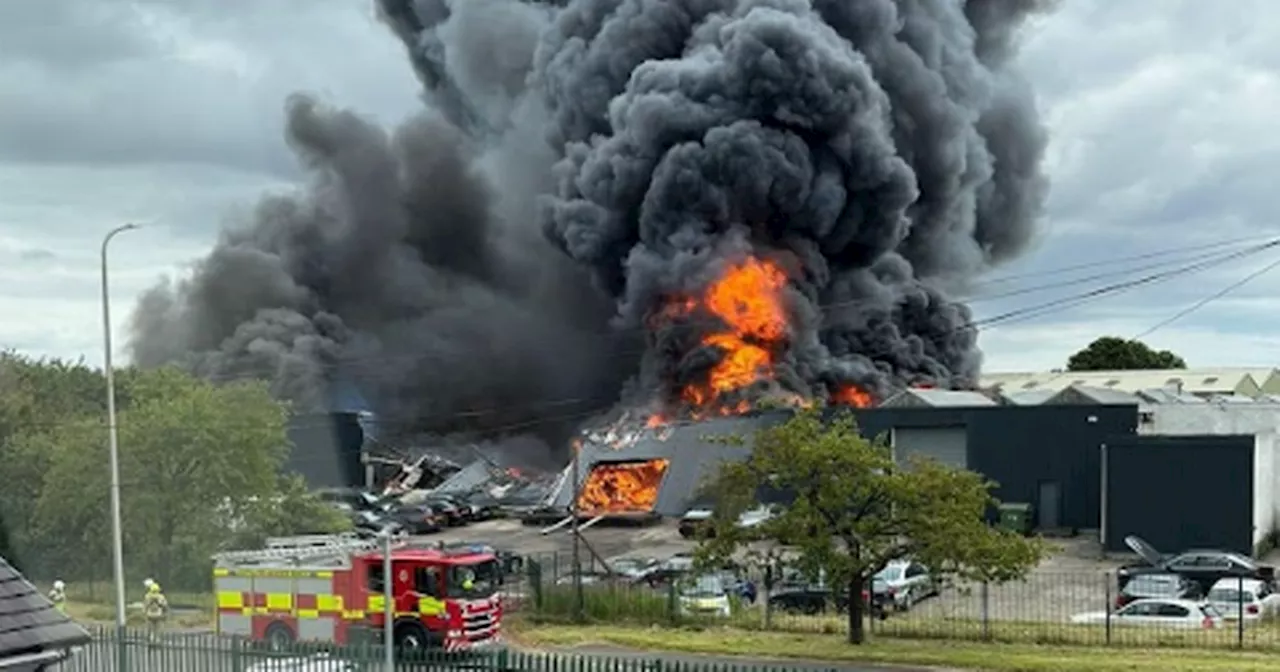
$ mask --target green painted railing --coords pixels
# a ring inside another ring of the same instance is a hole
[[[112,627],[93,631],[92,643],[76,650],[57,668],[58,672],[233,672],[384,672],[383,650],[376,646],[340,647],[297,644],[282,651],[268,651],[237,638],[222,637],[214,634],[165,634],[151,640],[145,631],[129,630],[122,635]],[[641,655],[627,656],[588,655],[519,651],[502,646],[478,651],[453,653],[434,651],[414,657],[398,656],[395,671],[464,670],[475,672],[785,672],[782,666],[729,666]],[[821,672],[807,667],[805,672]]]

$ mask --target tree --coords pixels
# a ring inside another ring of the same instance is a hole
[[[1182,358],[1168,350],[1154,350],[1141,341],[1105,336],[1097,339],[1081,350],[1072,355],[1067,362],[1067,371],[1132,370],[1147,370],[1186,369],[1186,363]]]
[[[218,385],[196,379],[172,367],[134,373],[129,407],[118,414],[124,536],[129,566],[162,581],[190,587],[208,584],[210,556],[256,524],[266,524],[272,511],[295,506],[300,486],[280,476],[288,442],[286,432],[287,408],[270,397],[265,384],[246,382]],[[37,542],[50,558],[70,572],[97,558],[109,557],[109,481],[104,466],[107,462],[106,431],[98,419],[84,419],[26,435],[13,449],[22,455],[47,455],[48,466],[37,490],[34,517]],[[313,529],[340,523],[331,517],[296,520],[296,525]],[[270,529],[287,534],[289,526],[275,521]]]
[[[763,541],[789,548],[796,556],[796,567],[813,578],[824,572],[829,584],[848,591],[849,642],[859,644],[864,640],[862,590],[891,560],[910,556],[925,565],[941,579],[1001,582],[1023,577],[1045,554],[1042,542],[990,527],[983,518],[996,503],[990,492],[995,484],[972,472],[945,466],[933,460],[917,459],[904,467],[896,464],[884,440],[864,440],[848,411],[835,415],[828,423],[816,410],[806,410],[781,425],[757,431],[748,460],[724,463],[705,488],[716,502],[712,523],[713,534],[699,544],[698,561],[704,566],[719,565],[745,549],[749,554]],[[794,499],[763,524],[746,531],[736,524],[740,514],[756,504],[756,493],[766,489],[786,493]],[[743,437],[722,437],[727,442],[743,444]]]

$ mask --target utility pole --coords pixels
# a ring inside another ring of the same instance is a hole
[[[124,637],[126,624],[125,576],[123,566],[123,543],[118,440],[115,391],[112,358],[112,333],[108,276],[108,244],[116,234],[140,228],[135,224],[125,224],[109,231],[103,239],[101,246],[101,291],[104,357],[104,371],[107,390],[107,422],[109,450],[110,494],[112,537],[113,575],[115,586],[115,618],[118,637],[119,663],[121,671],[126,669]]]
[[[394,641],[394,615],[395,611],[394,594],[394,581],[392,557],[392,539],[390,531],[383,531],[382,539],[384,586],[384,656],[385,672],[395,672]]]
[[[584,618],[584,609],[585,605],[581,572],[580,551],[581,543],[579,521],[579,498],[581,485],[580,464],[581,441],[576,441],[571,444],[573,452],[572,459],[572,481],[570,511],[573,541],[572,553],[575,593],[575,617],[580,623]]]

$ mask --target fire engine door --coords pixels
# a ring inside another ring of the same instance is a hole
[[[438,616],[446,613],[445,603],[440,598],[443,594],[437,567],[416,565],[408,561],[394,563],[394,593],[396,597],[396,611],[400,613],[414,613],[426,616]]]

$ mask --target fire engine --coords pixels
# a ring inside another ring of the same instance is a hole
[[[217,604],[217,632],[222,635],[241,636],[279,650],[296,641],[329,642],[341,645],[372,641],[381,642],[385,619],[384,572],[381,542],[342,534],[269,539],[264,549],[225,552],[214,556],[214,580]],[[431,648],[456,651],[494,644],[499,641],[502,612],[499,590],[504,577],[494,554],[475,547],[449,548],[400,540],[393,543],[391,556],[394,609],[393,631],[397,648],[410,651]]]

